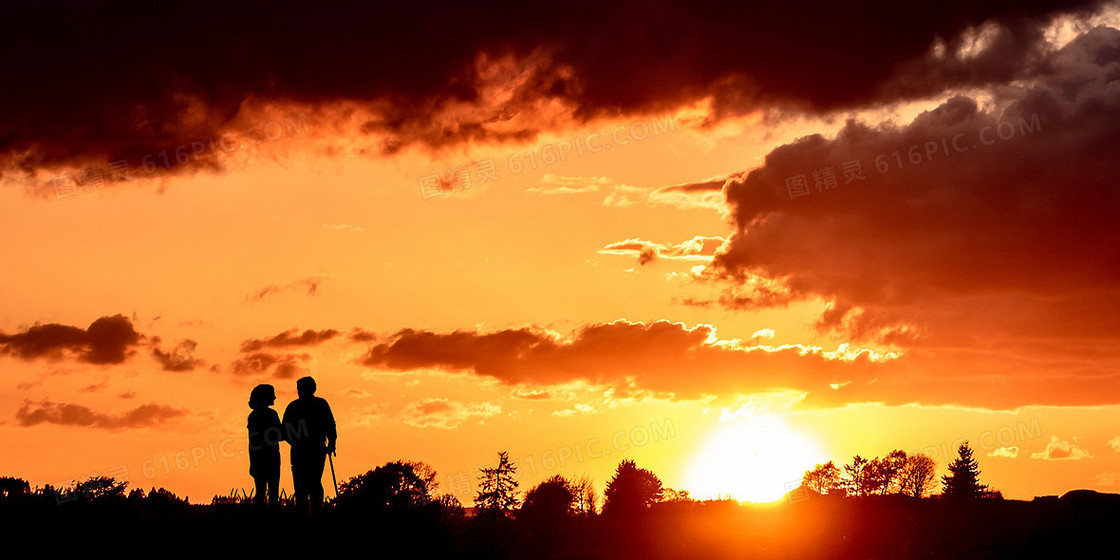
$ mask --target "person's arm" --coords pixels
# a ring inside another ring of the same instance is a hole
[[[336,423],[328,403],[324,399],[323,403],[325,412],[325,425],[327,433],[327,454],[336,454],[336,442],[337,438]]]
[[[254,426],[254,413],[249,413],[247,420],[248,442],[248,447],[249,451],[254,451],[256,448],[255,435],[257,435]]]
[[[275,425],[279,432],[279,437],[276,443],[288,440],[285,434],[284,424],[281,421],[277,412],[273,409],[273,417]]]
[[[296,437],[296,433],[291,425],[292,419],[292,405],[290,404],[286,407],[281,424],[282,438],[291,444]]]

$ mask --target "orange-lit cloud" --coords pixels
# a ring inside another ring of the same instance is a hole
[[[47,399],[37,402],[25,401],[21,404],[16,415],[16,420],[20,426],[29,427],[45,423],[61,425],[109,429],[113,430],[156,426],[186,415],[188,411],[164,405],[146,404],[120,414],[108,414],[94,411],[87,407],[74,404],[52,402]]]
[[[651,263],[659,259],[682,259],[710,261],[720,247],[727,242],[725,238],[716,236],[710,237],[698,236],[687,241],[673,245],[660,244],[638,239],[630,239],[623,241],[609,244],[599,251],[601,254],[637,255],[638,263],[643,265]]]
[[[467,404],[442,398],[425,398],[407,404],[402,413],[404,423],[418,427],[432,427],[446,429],[454,429],[464,422],[473,417],[485,418],[501,413],[501,406],[493,403],[473,403]]]
[[[1030,457],[1033,459],[1056,460],[1077,460],[1092,457],[1090,453],[1081,446],[1080,438],[1076,437],[1072,438],[1072,441],[1062,440],[1056,436],[1052,436],[1045,449],[1039,452],[1031,453]]]
[[[296,353],[276,354],[260,351],[262,352],[252,352],[234,361],[231,366],[233,374],[239,376],[261,376],[266,375],[280,379],[291,379],[307,375],[311,370],[305,365],[313,359],[309,353]]]
[[[298,329],[291,329],[267,339],[252,339],[244,341],[241,346],[241,352],[252,352],[268,347],[312,346],[328,340],[338,335],[339,331],[327,329],[321,331],[307,330],[300,333]]]
[[[165,371],[189,371],[205,365],[204,360],[193,358],[193,352],[198,347],[195,341],[188,339],[182,340],[173,350],[165,351],[160,348],[161,338],[152,336],[152,355]]]
[[[1000,447],[987,454],[990,457],[1017,458],[1021,449],[1016,446],[1011,446],[1009,447]]]
[[[671,206],[682,210],[695,209],[710,209],[722,211],[726,210],[726,202],[722,192],[722,186],[728,179],[714,179],[695,183],[690,183],[651,188],[639,187],[621,184],[614,185],[603,202],[605,206],[625,208],[643,205],[658,206]]]
[[[614,182],[608,177],[569,177],[547,174],[542,177],[539,185],[525,189],[528,194],[545,195],[578,194],[596,192],[605,187],[614,186]]]
[[[310,369],[307,365],[312,361],[312,355],[306,352],[300,353],[295,352],[275,353],[267,350],[271,348],[283,348],[315,346],[339,335],[340,331],[332,329],[316,330],[306,329],[302,333],[297,329],[291,329],[268,338],[244,340],[239,351],[244,355],[236,359],[231,366],[233,374],[239,376],[269,376],[279,379],[291,379],[310,374]]]
[[[366,366],[402,371],[430,368],[472,372],[511,384],[551,385],[580,380],[616,387],[633,386],[637,389],[689,399],[779,389],[796,389],[806,391],[831,391],[829,384],[872,377],[889,357],[869,351],[843,348],[833,352],[805,346],[746,346],[735,341],[718,339],[712,326],[700,325],[690,328],[682,324],[663,321],[648,324],[618,321],[582,327],[566,338],[546,330],[532,327],[488,333],[465,331],[442,333],[404,329],[373,346],[359,361]]]

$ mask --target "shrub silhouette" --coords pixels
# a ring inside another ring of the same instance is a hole
[[[13,477],[0,477],[0,500],[7,499],[15,499],[19,497],[31,494],[29,483],[25,480]]]

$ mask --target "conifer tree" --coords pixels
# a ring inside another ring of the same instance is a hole
[[[515,477],[516,473],[516,466],[508,458],[508,452],[499,452],[499,462],[497,467],[480,468],[479,483],[480,488],[475,499],[476,507],[485,512],[506,515],[519,506],[518,491],[518,482]]]
[[[987,486],[979,483],[980,472],[977,461],[973,457],[973,451],[965,441],[958,449],[959,457],[948,466],[949,474],[942,477],[943,495],[948,498],[979,498]]]

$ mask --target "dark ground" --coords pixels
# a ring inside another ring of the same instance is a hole
[[[471,517],[437,504],[405,510],[388,511],[365,508],[327,508],[318,518],[306,519],[290,511],[258,515],[245,503],[193,505],[173,501],[114,499],[62,503],[37,496],[15,496],[0,500],[1,535],[9,550],[16,541],[30,542],[35,553],[56,554],[97,551],[134,556],[138,551],[149,557],[216,556],[279,554],[286,558],[301,554],[353,556],[428,558],[670,559],[825,558],[1066,558],[1111,556],[1120,522],[1120,495],[1075,491],[1056,499],[1031,501],[986,500],[957,503],[933,499],[917,500],[896,496],[862,499],[815,497],[799,503],[760,508],[740,506],[733,502],[686,502],[661,504],[635,515],[517,519]]]

